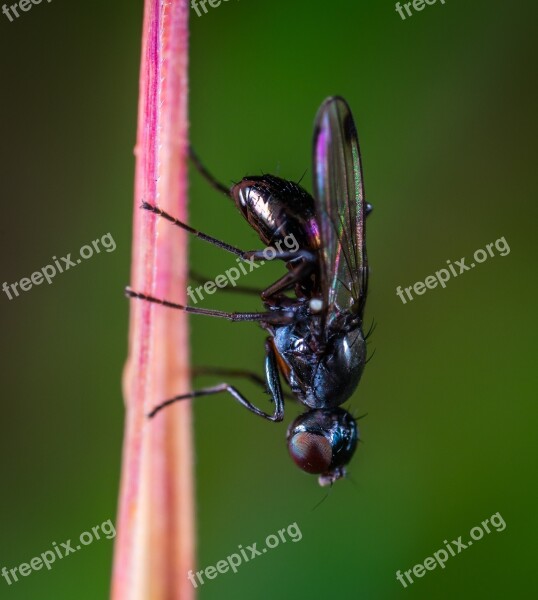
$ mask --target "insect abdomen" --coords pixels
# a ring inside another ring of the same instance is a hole
[[[231,193],[238,208],[250,225],[258,234],[263,243],[270,246],[293,236],[292,241],[303,249],[315,250],[319,248],[320,238],[314,211],[314,202],[311,196],[302,188],[298,184],[269,175],[254,177],[246,177],[232,188]]]

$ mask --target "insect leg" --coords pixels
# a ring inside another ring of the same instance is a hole
[[[267,383],[265,379],[253,371],[215,367],[194,367],[192,370],[193,377],[207,375],[215,375],[227,377],[235,377],[247,379],[263,388],[267,392]],[[294,400],[296,399],[290,392],[283,391],[283,397]]]
[[[222,193],[230,197],[230,189],[223,184],[218,181],[207,169],[203,164],[192,147],[193,146],[189,146],[189,156],[197,170],[202,176],[213,188]]]
[[[249,401],[234,387],[226,383],[222,383],[215,386],[193,391],[189,393],[180,395],[165,401],[153,408],[147,416],[151,418],[161,410],[167,406],[179,401],[204,396],[211,395],[223,392],[227,392],[243,406],[255,414],[271,421],[277,422],[283,420],[284,412],[284,403],[281,385],[278,373],[276,358],[272,345],[267,340],[266,345],[266,351],[265,368],[268,388],[275,405],[273,415],[269,414],[259,409]]]
[[[317,258],[316,253],[303,249],[296,251],[284,251],[278,252],[271,258],[289,262],[290,261],[300,259],[303,261],[262,292],[261,296],[263,300],[275,297],[282,292],[290,288],[297,283],[310,274],[315,267]],[[253,251],[245,253],[244,258],[254,260],[267,259],[266,253],[266,249],[262,251]]]
[[[281,260],[289,262],[290,260],[302,259],[307,262],[315,263],[317,259],[316,253],[303,249],[296,251],[275,251],[275,255],[270,258],[267,257],[267,253],[268,247],[263,250],[261,250],[244,252],[242,256],[245,260]]]
[[[192,376],[214,375],[228,377],[238,377],[247,379],[266,389],[266,381],[259,375],[255,372],[241,369],[234,369],[215,367],[192,367]]]
[[[147,202],[143,201],[140,207],[164,218],[173,224],[196,236],[197,237],[239,257],[246,261],[261,260],[268,260],[264,254],[265,250],[251,251],[243,251],[229,244],[193,228],[158,207]],[[276,254],[275,258],[280,258],[283,260],[287,260],[312,254],[307,251],[299,251],[297,252],[281,252]]]
[[[237,285],[234,287],[229,287],[221,288],[222,291],[248,294],[257,296],[272,307],[280,308],[282,309],[289,308],[295,305],[296,301],[283,294],[278,293],[285,287],[274,290],[271,291],[271,295],[267,295],[267,290],[258,289],[246,286],[241,286]],[[203,284],[209,280],[202,276],[196,275],[191,271],[189,274],[191,280]],[[274,284],[270,287],[272,288],[277,284]],[[288,288],[292,286],[289,284]]]
[[[173,224],[183,229],[199,238],[235,255],[242,257],[245,253],[241,250],[224,242],[197,230],[184,223],[158,207],[147,202],[143,201],[141,207],[142,208],[164,218]]]
[[[225,292],[233,292],[254,295],[264,300],[269,300],[269,297],[264,296],[264,290],[253,288],[252,287],[236,285],[235,287],[225,287],[220,289]],[[288,308],[294,305],[295,301],[284,295],[277,295],[277,291],[271,295],[269,304],[273,307],[282,308],[280,309]],[[209,280],[191,270],[189,274],[190,279],[194,281],[203,284]]]
[[[233,312],[233,313],[210,309],[206,309],[183,305],[160,299],[135,291],[127,287],[125,293],[127,297],[139,299],[158,304],[171,308],[182,310],[189,313],[209,316],[226,319],[234,322],[247,321],[254,321],[277,325],[290,323],[293,319],[293,315],[289,312],[279,311],[243,313],[244,312]]]
[[[241,286],[237,285],[234,287],[229,287],[219,288],[223,291],[234,292],[238,292],[242,293],[255,295],[260,297],[262,290],[246,286]],[[209,280],[196,272],[189,270],[189,276],[191,280],[201,284],[204,284]]]
[[[300,282],[313,271],[315,264],[316,263],[308,262],[301,263],[295,268],[289,271],[281,278],[262,291],[261,296],[262,300],[266,300],[280,294]]]

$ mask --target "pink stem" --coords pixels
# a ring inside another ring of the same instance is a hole
[[[190,401],[179,403],[167,409],[151,421],[145,416],[156,403],[190,389],[187,319],[184,313],[138,300],[131,300],[129,355],[124,374],[124,392],[126,407],[126,425],[111,596],[112,600],[188,600],[195,597],[193,586],[187,578],[187,571],[194,569],[195,537],[192,433]],[[169,223],[139,208],[142,200],[154,203],[183,220],[187,220],[187,121],[188,5],[187,0],[145,0],[137,144],[131,284],[133,289],[186,304],[187,241],[184,233]]]

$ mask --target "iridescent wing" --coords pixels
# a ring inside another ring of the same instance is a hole
[[[362,320],[367,291],[368,269],[365,240],[365,225],[366,207],[358,137],[350,108],[342,97],[329,97],[321,106],[315,120],[313,151],[314,195],[321,240],[321,283],[323,294],[326,328],[343,311],[354,313]]]

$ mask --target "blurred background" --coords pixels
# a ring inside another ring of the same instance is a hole
[[[311,185],[312,120],[325,96],[341,93],[351,105],[360,135],[367,197],[375,208],[367,226],[371,274],[366,323],[378,323],[368,348],[376,351],[349,406],[357,414],[369,413],[360,422],[362,441],[350,468],[350,480],[337,483],[321,506],[314,508],[326,494],[312,477],[300,472],[288,458],[284,432],[300,408],[288,403],[285,424],[274,425],[258,419],[224,396],[195,403],[197,501],[200,569],[207,566],[294,523],[302,530],[302,541],[286,544],[198,588],[202,599],[356,597],[387,600],[412,593],[415,598],[531,597],[537,527],[535,342],[536,264],[530,255],[535,238],[536,103],[534,73],[536,5],[529,0],[513,3],[497,0],[445,1],[401,20],[392,1],[229,0],[199,17],[191,10],[191,135],[194,146],[217,177],[227,183],[249,174],[272,173]],[[11,300],[0,293],[2,366],[0,566],[10,569],[116,515],[123,423],[120,377],[126,354],[128,303],[121,293],[129,275],[142,1],[55,2],[39,4],[12,22],[0,13],[2,78],[2,156],[1,283],[17,281],[109,231],[118,246]],[[1,599],[94,599],[108,596],[113,541],[101,540],[10,586],[0,577]],[[262,370],[264,332],[255,326],[191,318],[193,364]],[[191,177],[190,224],[241,248],[258,248],[257,238],[233,207],[193,172]],[[512,250],[404,305],[396,295],[396,286],[406,287],[503,236]],[[491,534],[404,590],[394,575],[418,563],[498,511],[507,529]],[[212,279],[236,262],[195,239],[190,248],[191,266]],[[257,300],[220,292],[198,305],[227,309],[259,309]],[[263,285],[282,271],[269,264],[241,280],[242,285]],[[266,401],[257,388],[240,381],[239,388],[260,404]]]

